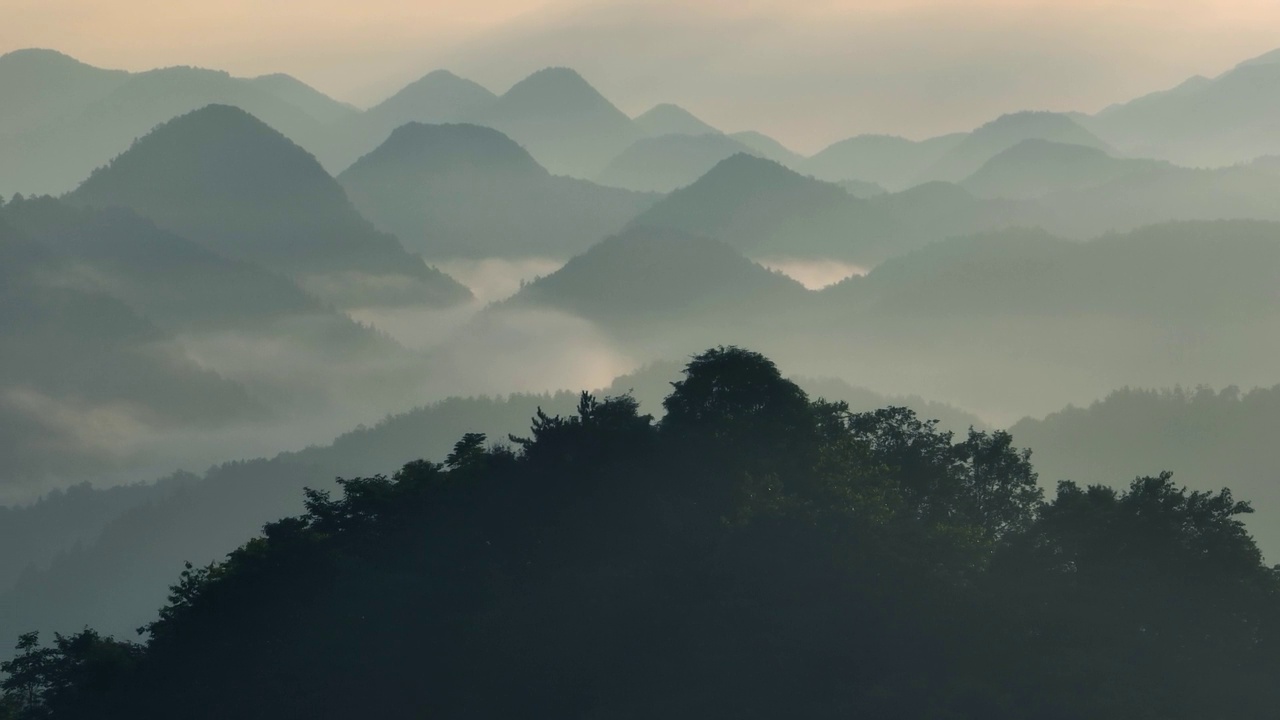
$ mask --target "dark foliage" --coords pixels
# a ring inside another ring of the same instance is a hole
[[[1276,705],[1277,581],[1236,517],[1250,509],[1227,493],[1193,493],[1175,487],[1167,475],[1136,480],[1126,492],[1062,483],[1054,501],[1042,503],[1027,453],[1012,448],[1009,435],[973,432],[959,441],[900,407],[856,415],[840,404],[811,400],[761,355],[722,347],[694,358],[665,402],[666,418],[655,424],[630,397],[582,398],[572,417],[537,414],[529,435],[495,447],[479,434],[465,435],[443,465],[414,461],[394,475],[342,480],[342,497],[309,490],[304,515],[275,522],[219,564],[186,568],[141,646],[84,632],[44,648],[29,634],[6,669],[5,702],[16,717],[98,718],[595,717],[1191,718],[1266,717]]]

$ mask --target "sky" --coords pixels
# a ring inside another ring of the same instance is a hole
[[[868,131],[918,138],[971,128],[1004,113],[1024,109],[1096,111],[1109,104],[1175,85],[1191,75],[1217,75],[1243,60],[1280,47],[1280,2],[1273,0],[715,0],[586,1],[582,0],[27,0],[0,0],[0,53],[26,47],[54,48],[94,65],[135,70],[174,65],[198,65],[245,75],[286,72],[340,99],[366,107],[434,68],[447,68],[500,92],[532,71],[550,65],[571,65],[625,111],[634,115],[659,102],[676,102],[723,130],[761,130],[806,153],[836,140]]]

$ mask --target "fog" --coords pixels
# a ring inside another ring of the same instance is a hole
[[[110,717],[354,717],[664,716],[1090,718],[1264,717],[1276,704],[1280,489],[1273,430],[1280,422],[1280,49],[1280,12],[1260,2],[1062,3],[1033,0],[696,4],[616,2],[249,3],[94,6],[60,0],[8,7],[0,34],[0,571],[0,719]]]

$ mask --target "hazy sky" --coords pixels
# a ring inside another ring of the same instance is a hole
[[[367,105],[429,70],[444,66],[500,92],[527,73],[546,65],[570,65],[632,115],[659,101],[678,102],[724,130],[761,129],[806,152],[859,132],[889,132],[916,137],[972,127],[1003,112],[1020,109],[1096,110],[1109,103],[1172,85],[1194,74],[1215,75],[1244,59],[1280,47],[1280,1],[1262,0],[649,0],[642,2],[590,2],[571,0],[0,0],[0,52],[30,46],[55,48],[96,65],[136,70],[181,63],[220,68],[242,75],[286,71],[341,99]]]

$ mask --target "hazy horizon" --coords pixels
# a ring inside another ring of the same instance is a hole
[[[629,115],[661,102],[676,102],[725,131],[760,130],[807,154],[856,133],[890,133],[916,138],[969,129],[1003,113],[1025,109],[1095,112],[1110,104],[1173,86],[1194,75],[1216,76],[1244,60],[1280,46],[1280,8],[1254,0],[1204,1],[1058,4],[1042,0],[911,0],[886,8],[861,0],[810,3],[802,11],[773,0],[744,3],[702,3],[695,10],[672,2],[648,3],[512,0],[480,6],[449,0],[422,5],[373,0],[357,8],[339,3],[275,2],[270,8],[245,0],[217,4],[122,2],[107,7],[78,0],[9,0],[5,28],[0,30],[0,53],[31,47],[53,48],[93,65],[136,71],[175,65],[210,67],[245,76],[285,72],[340,100],[367,107],[432,69],[446,68],[500,92],[541,66],[572,66]]]

